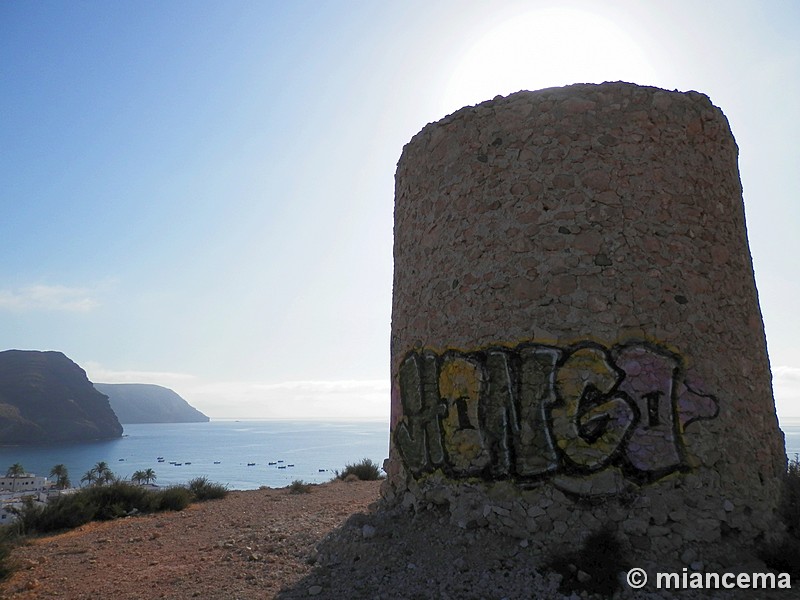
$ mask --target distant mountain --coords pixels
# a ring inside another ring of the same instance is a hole
[[[95,388],[100,392],[108,396],[111,407],[122,424],[150,423],[167,423],[208,422],[210,419],[191,405],[173,390],[161,386],[149,384],[119,384],[95,383]]]
[[[121,438],[123,428],[111,408],[107,397],[95,389],[82,368],[60,352],[9,350],[0,352],[0,444],[35,444]]]

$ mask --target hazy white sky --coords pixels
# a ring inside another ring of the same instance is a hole
[[[136,381],[168,385],[212,417],[388,417],[393,177],[402,146],[423,126],[465,105],[521,90],[612,79],[705,93],[727,114],[738,143],[750,239],[781,416],[800,416],[800,328],[795,303],[800,296],[800,152],[797,110],[800,86],[800,5],[794,1],[473,1],[386,1],[288,2],[41,2],[4,1],[0,9],[0,348],[58,349],[83,366],[93,381]]]

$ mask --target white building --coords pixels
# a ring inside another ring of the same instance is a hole
[[[41,505],[46,504],[52,496],[58,496],[65,490],[56,490],[46,477],[37,476],[28,472],[17,477],[0,476],[0,526],[10,524],[17,518],[13,509],[22,509],[26,497],[32,497],[34,502]]]
[[[16,477],[10,477],[6,476],[0,477],[0,492],[32,492],[43,491],[52,486],[46,477],[38,476],[30,473],[26,473]]]

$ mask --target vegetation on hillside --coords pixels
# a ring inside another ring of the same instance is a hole
[[[209,500],[220,499],[226,496],[228,492],[227,487],[221,484],[210,482],[207,477],[198,477],[188,481],[188,489],[191,493],[194,499],[198,501],[205,501]]]
[[[15,463],[8,468],[6,473],[6,477],[11,478],[17,478],[22,476],[25,474],[25,470],[23,466],[19,463]]]
[[[371,481],[381,479],[384,477],[379,466],[375,462],[368,458],[364,458],[360,462],[346,465],[342,471],[334,470],[335,475],[333,479]]]
[[[781,501],[779,507],[780,514],[786,529],[786,534],[780,544],[762,548],[760,554],[761,559],[771,568],[777,571],[789,573],[794,580],[800,578],[800,457],[796,454],[794,458],[789,461],[787,471],[784,478]]]
[[[91,486],[99,486],[111,484],[117,480],[116,476],[111,470],[108,464],[104,461],[100,461],[93,467],[85,473],[81,480],[81,485],[85,483]]]
[[[310,493],[312,486],[300,479],[295,479],[288,487],[289,493],[296,494],[306,493]]]
[[[138,514],[165,511],[181,511],[193,502],[222,498],[228,493],[227,487],[209,481],[204,477],[193,479],[185,486],[174,486],[161,489],[149,489],[139,484],[153,482],[157,476],[152,469],[135,472],[130,481],[122,480],[113,473],[105,462],[99,462],[80,480],[88,486],[60,495],[44,504],[35,501],[33,496],[24,496],[21,507],[6,508],[17,518],[10,524],[0,528],[0,579],[7,577],[11,572],[7,559],[11,549],[30,535],[48,534],[75,528],[91,521],[109,520]],[[65,488],[69,486],[68,474],[64,465],[56,465],[50,473],[57,478],[56,487],[61,483]],[[17,464],[8,469],[8,473],[24,473],[22,466]]]
[[[63,490],[71,487],[71,481],[70,481],[67,467],[63,464],[58,464],[53,466],[48,476],[55,478],[55,487],[58,489]]]
[[[131,476],[131,481],[135,483],[143,484],[147,485],[153,482],[157,479],[155,472],[152,468],[149,468],[145,470],[138,470],[134,472]]]

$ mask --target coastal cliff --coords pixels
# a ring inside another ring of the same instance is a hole
[[[111,407],[122,424],[150,423],[174,423],[207,422],[211,419],[193,407],[177,393],[170,389],[158,385],[129,383],[119,384],[97,383],[93,386],[103,394],[108,396]]]
[[[118,438],[122,436],[122,426],[111,408],[107,397],[95,389],[82,368],[60,352],[50,351],[45,352],[35,351],[9,350],[0,352],[0,444],[34,444],[83,441]]]

